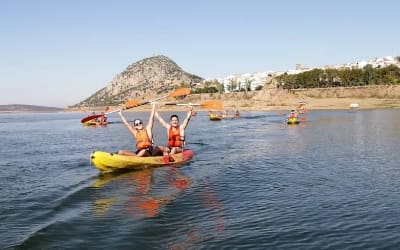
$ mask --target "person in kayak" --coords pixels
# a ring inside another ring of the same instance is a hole
[[[165,155],[166,151],[171,155],[182,152],[185,144],[185,130],[193,113],[193,107],[190,107],[190,108],[184,121],[179,126],[179,117],[175,114],[171,115],[170,118],[170,123],[168,123],[161,117],[157,111],[155,113],[156,118],[158,119],[162,126],[166,128],[167,129],[168,137],[168,148],[164,149],[164,153]]]
[[[99,125],[107,125],[107,118],[104,112],[101,112],[101,116],[95,119],[96,124]]]
[[[240,116],[239,110],[237,108],[234,115],[235,118],[239,118]]]
[[[291,110],[291,111],[288,116],[288,119],[296,119],[298,116],[296,111],[295,110]]]
[[[126,150],[118,150],[118,154],[122,155],[135,156],[143,157],[144,156],[155,156],[159,155],[160,156],[164,154],[161,148],[157,146],[155,148],[153,145],[153,135],[152,131],[153,127],[155,110],[155,103],[153,106],[149,119],[147,126],[145,127],[141,119],[134,119],[133,125],[128,123],[124,116],[122,114],[122,109],[119,113],[121,119],[128,129],[134,136],[136,140],[136,147],[138,149],[134,152]]]

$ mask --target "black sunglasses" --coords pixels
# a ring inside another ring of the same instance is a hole
[[[142,122],[138,122],[133,125],[137,126],[141,124],[144,124]]]

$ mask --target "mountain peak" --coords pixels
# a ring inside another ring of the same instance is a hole
[[[163,55],[158,55],[151,57],[145,58],[130,65],[122,72],[116,75],[112,81],[108,85],[85,100],[72,107],[93,106],[117,105],[132,99],[141,99],[152,98],[162,94],[164,94],[178,87],[189,87],[204,80],[202,78],[191,74],[184,71],[173,61],[169,58]]]

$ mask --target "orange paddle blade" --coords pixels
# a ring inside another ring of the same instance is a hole
[[[107,112],[110,108],[108,105],[105,109],[105,112]]]
[[[211,110],[221,110],[223,109],[222,105],[222,101],[216,100],[212,100],[214,101],[208,101],[200,104],[201,107]]]
[[[130,100],[125,103],[125,108],[131,108],[139,105],[140,104],[142,103],[138,100]]]
[[[190,94],[190,89],[188,88],[182,88],[175,90],[175,91],[168,95],[168,97],[175,97],[184,96]]]
[[[307,121],[307,118],[305,117],[301,117],[299,118],[303,121]]]

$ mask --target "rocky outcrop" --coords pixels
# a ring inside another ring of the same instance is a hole
[[[204,80],[202,78],[191,74],[184,71],[174,62],[166,56],[153,56],[155,57],[146,58],[130,65],[121,73],[117,74],[111,82],[105,87],[101,89],[91,96],[83,101],[70,107],[80,107],[112,105],[117,105],[132,99],[146,99],[164,95],[174,89],[181,87],[189,87]]]

